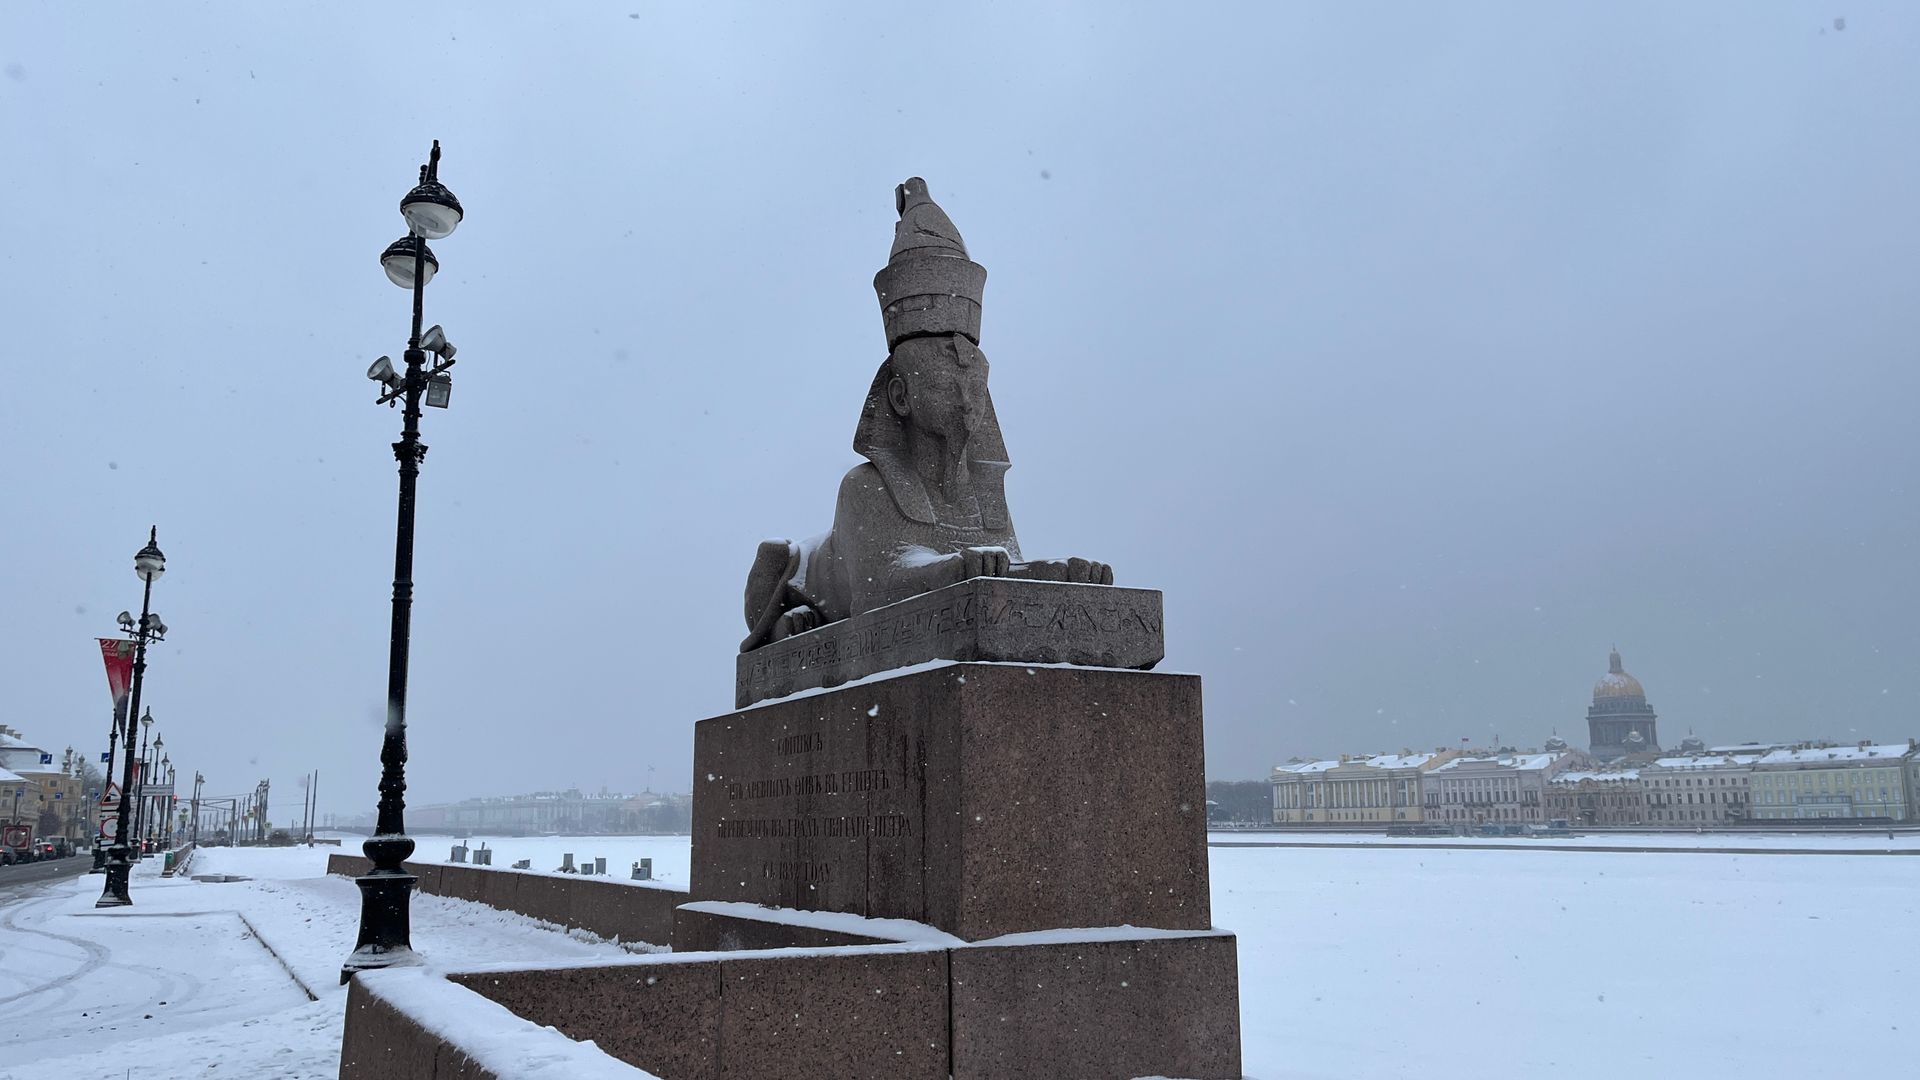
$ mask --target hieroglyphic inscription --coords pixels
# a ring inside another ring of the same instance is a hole
[[[1161,595],[1154,591],[1001,578],[977,578],[854,616],[740,655],[736,662],[736,704],[743,707],[770,697],[813,687],[832,687],[855,678],[933,660],[1063,663],[1150,669],[1164,656]]]
[[[793,639],[805,646],[784,648],[771,653],[765,648],[743,656],[743,679],[752,684],[809,670],[852,664],[869,656],[928,642],[936,638],[969,632],[975,627],[976,594],[969,591],[958,594],[945,603],[933,608],[904,604],[818,631]]]
[[[986,605],[986,624],[989,628],[1010,622],[1029,630],[1045,630],[1067,637],[1090,634],[1113,634],[1136,629],[1153,634],[1161,633],[1161,620],[1158,610],[1144,610],[1138,604],[1093,603],[1032,599],[999,598]]]

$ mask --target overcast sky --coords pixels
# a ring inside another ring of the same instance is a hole
[[[426,415],[410,704],[411,803],[548,788],[688,790],[693,722],[730,708],[744,574],[759,538],[824,530],[883,339],[871,278],[890,246],[895,183],[922,174],[989,272],[982,340],[1012,461],[1007,491],[1026,553],[1110,560],[1120,583],[1166,591],[1168,668],[1205,675],[1210,776],[1249,779],[1293,755],[1584,736],[1584,708],[1614,642],[1648,689],[1666,740],[1920,735],[1915,401],[1920,399],[1920,11],[1907,4],[1251,5],[654,5],[25,5],[0,8],[0,482],[0,718],[45,746],[104,750],[110,699],[93,640],[141,598],[130,560],[155,522],[170,566],[154,597],[173,635],[153,650],[146,694],[176,763],[224,795],[270,777],[285,815],[304,771],[319,769],[323,812],[372,810],[385,688],[398,423],[362,372],[405,344],[409,301],[376,264],[432,138],[468,221],[444,242],[426,310],[460,348],[452,410]]]

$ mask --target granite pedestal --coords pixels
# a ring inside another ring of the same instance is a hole
[[[702,721],[696,726],[691,897],[921,922],[968,940],[1061,927],[1133,926],[1195,931],[1210,928],[1200,679],[1188,675],[1020,664],[958,663],[768,704]]]

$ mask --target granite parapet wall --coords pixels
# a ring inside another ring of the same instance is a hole
[[[348,987],[339,1080],[664,1080],[603,1052],[518,1016],[494,1001],[417,967],[358,973]]]
[[[619,1060],[671,1080],[784,1080],[796,1076],[862,1080],[1122,1080],[1152,1075],[1227,1080],[1241,1077],[1236,942],[1231,934],[1095,931],[1000,944],[943,946],[900,944],[849,948],[656,955],[608,965],[452,972],[446,978],[503,1006],[517,1017],[595,1046]]]
[[[465,1053],[422,1023],[419,1019],[369,990],[358,978],[349,984],[347,1006],[349,1020],[344,1029],[339,1080],[385,1080],[395,1077],[459,1078],[463,1080],[507,1080],[477,1064]]]
[[[894,946],[811,954],[752,952],[658,957],[659,962],[449,974],[448,979],[500,1004],[519,1017],[594,1046],[624,1062],[672,1080],[784,1080],[796,1076],[865,1080],[946,1077],[948,1068],[948,958],[945,950]]]
[[[407,863],[404,867],[418,879],[417,889],[423,893],[477,902],[573,930],[577,929],[622,942],[668,946],[673,940],[675,909],[689,898],[685,890],[657,884],[558,875],[463,865]],[[334,854],[328,858],[328,873],[356,877],[371,871],[371,861],[361,856]]]

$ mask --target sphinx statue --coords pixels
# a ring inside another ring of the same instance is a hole
[[[989,363],[978,346],[985,268],[971,261],[961,236],[917,176],[896,187],[898,221],[888,264],[874,276],[889,350],[867,393],[852,445],[864,459],[840,483],[831,531],[804,541],[766,539],[758,548],[745,588],[746,635],[741,652],[970,578],[986,575],[1111,586],[1113,573],[1107,564],[1081,558],[1024,561],[1008,510],[1003,481],[1010,464],[988,388]]]

